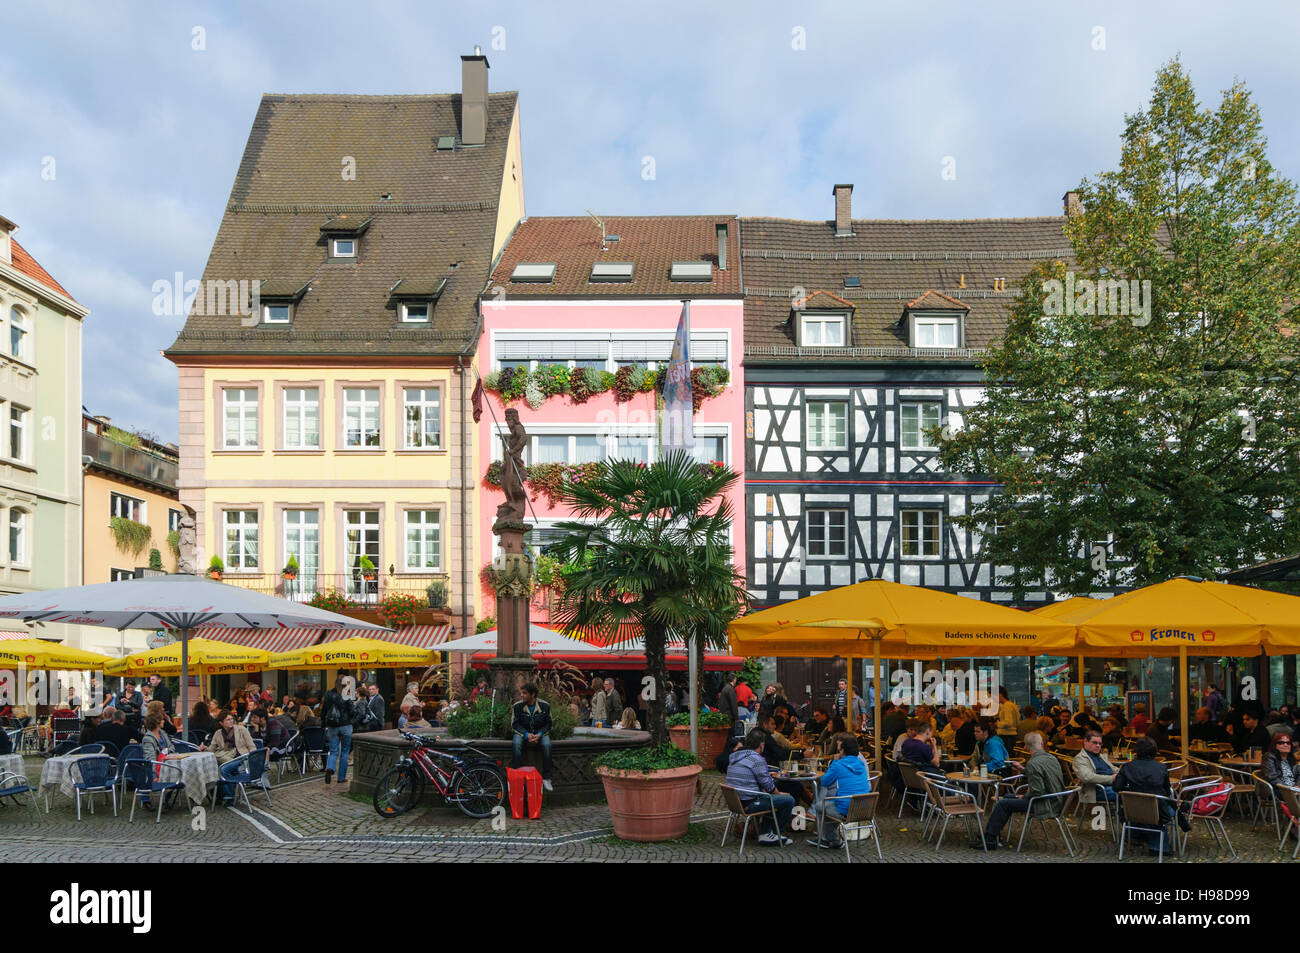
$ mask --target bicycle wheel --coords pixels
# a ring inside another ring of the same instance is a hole
[[[395,817],[405,812],[418,803],[423,790],[423,781],[413,768],[402,766],[394,766],[380,780],[376,785],[373,797],[373,804],[380,817]]]
[[[491,816],[497,806],[504,804],[506,797],[506,781],[499,769],[491,763],[472,763],[466,766],[452,794],[459,808],[470,817],[482,819]]]

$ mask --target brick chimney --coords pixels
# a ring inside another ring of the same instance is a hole
[[[467,146],[482,146],[485,142],[489,62],[477,46],[474,55],[462,55],[461,144]]]
[[[1063,197],[1063,211],[1068,218],[1083,212],[1083,206],[1080,195],[1078,191],[1071,190],[1066,192]]]
[[[833,192],[835,199],[835,237],[846,237],[852,235],[851,214],[851,193],[853,188],[853,184],[838,184],[833,187]]]

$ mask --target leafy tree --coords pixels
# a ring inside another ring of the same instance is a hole
[[[560,496],[576,518],[558,525],[565,534],[549,551],[575,568],[566,573],[566,585],[553,615],[565,629],[590,630],[617,643],[629,640],[629,629],[644,636],[647,668],[655,689],[649,703],[649,729],[655,746],[668,741],[664,707],[667,680],[666,645],[670,634],[693,634],[709,647],[726,646],[726,624],[737,616],[746,598],[743,579],[732,564],[728,530],[733,516],[723,494],[739,477],[734,472],[697,467],[691,455],[677,451],[648,466],[632,461],[607,461],[580,483],[566,482]]]
[[[991,563],[1007,567],[1016,589],[1040,582],[1075,594],[1105,585],[1142,585],[1182,574],[1212,576],[1241,564],[1296,551],[1300,536],[1295,505],[1300,477],[1300,400],[1294,303],[1300,300],[1299,214],[1294,184],[1277,175],[1267,156],[1260,115],[1242,84],[1226,90],[1216,110],[1200,108],[1189,77],[1176,59],[1159,70],[1148,108],[1126,118],[1119,167],[1079,186],[1083,209],[1065,225],[1075,261],[1043,263],[1022,280],[1006,334],[987,357],[988,396],[942,444],[942,460],[952,471],[987,474],[1005,489],[958,520],[982,533]]]

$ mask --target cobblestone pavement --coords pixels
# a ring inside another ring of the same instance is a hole
[[[36,821],[29,807],[17,808],[8,801],[0,811],[0,858],[7,862],[116,861],[163,859],[176,862],[233,861],[319,862],[323,860],[426,861],[714,861],[751,863],[790,862],[844,863],[843,851],[817,850],[800,834],[788,848],[747,844],[744,859],[738,858],[734,839],[719,847],[725,816],[715,772],[707,771],[694,808],[692,833],[681,843],[640,846],[615,841],[605,804],[549,809],[537,821],[507,819],[505,830],[494,830],[491,820],[475,821],[445,808],[420,809],[398,818],[382,819],[374,811],[369,800],[349,795],[343,786],[326,786],[318,772],[301,779],[291,772],[272,788],[271,805],[261,795],[252,795],[252,810],[219,808],[192,815],[179,807],[164,811],[159,825],[152,814],[138,809],[133,823],[114,815],[102,796],[92,817],[83,803],[83,821],[77,822],[73,801],[55,792],[50,813]],[[1005,848],[989,854],[968,848],[964,830],[952,824],[941,853],[921,839],[917,818],[881,806],[881,843],[886,862],[1060,862],[1068,859],[1058,839],[1048,840],[1037,828],[1030,832],[1023,854]],[[1278,852],[1271,828],[1251,832],[1251,823],[1234,814],[1227,824],[1238,858],[1217,849],[1211,836],[1198,825],[1182,863],[1290,861],[1290,851]],[[1115,845],[1106,831],[1078,833],[1078,862],[1110,862],[1116,859]],[[852,844],[854,862],[878,862],[870,841]],[[1142,845],[1134,845],[1124,863],[1156,863]],[[41,759],[27,758],[27,772],[34,784],[39,778]]]

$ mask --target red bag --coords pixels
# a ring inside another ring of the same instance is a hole
[[[507,768],[508,789],[512,818],[523,819],[525,815],[525,799],[527,804],[527,814],[530,819],[540,819],[542,799],[542,778],[536,768],[526,767],[518,769]]]
[[[1226,783],[1222,783],[1217,786],[1204,792],[1199,793],[1192,807],[1191,813],[1197,816],[1214,815],[1227,806],[1232,794],[1232,786]]]

